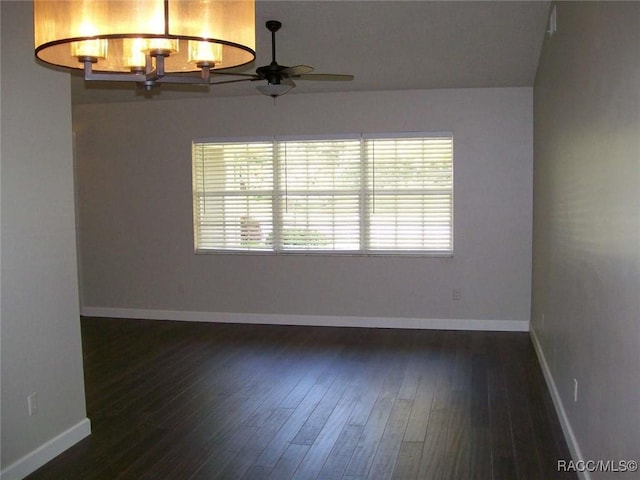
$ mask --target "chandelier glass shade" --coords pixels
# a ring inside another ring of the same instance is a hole
[[[159,83],[180,83],[211,84],[211,71],[228,69],[248,64],[255,59],[255,0],[34,0],[35,56],[43,62],[60,67],[83,70],[86,80],[136,81],[149,89]],[[198,71],[200,75],[187,75]]]

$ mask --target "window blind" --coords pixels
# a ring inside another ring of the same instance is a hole
[[[452,243],[452,209],[453,197],[452,144],[451,136],[434,137],[373,138],[365,140],[368,169],[368,179],[369,239],[368,246],[369,250],[414,251],[450,251]]]
[[[196,243],[196,250],[271,250],[270,242],[273,232],[273,142],[257,142],[253,143],[194,143],[193,153],[194,228]]]
[[[453,190],[453,152],[451,135],[412,134],[389,137],[373,137],[252,141],[196,141],[193,147],[194,234],[196,251],[335,252],[371,254],[390,253],[449,254],[452,250]]]
[[[282,141],[277,146],[279,188],[280,232],[280,245],[282,250],[306,251],[310,250],[355,251],[360,250],[360,183],[361,179],[360,150],[360,140]]]

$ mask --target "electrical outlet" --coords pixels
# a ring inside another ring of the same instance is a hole
[[[38,397],[36,392],[29,394],[27,398],[28,410],[28,414],[29,416],[33,416],[37,415],[38,411]]]
[[[461,299],[461,290],[458,288],[454,288],[452,292],[452,300],[457,301]]]

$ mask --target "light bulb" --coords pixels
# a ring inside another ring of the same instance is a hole
[[[202,41],[190,41],[188,42],[189,46],[189,57],[188,61],[191,63],[200,64],[208,64],[212,65],[221,63],[222,59],[222,45],[217,43]]]
[[[71,43],[71,56],[78,57],[106,58],[107,54],[108,44],[107,40],[96,39],[94,40],[86,40]],[[78,28],[78,36],[92,36],[97,34],[97,29],[89,21],[84,21]]]
[[[146,43],[145,39],[139,38],[128,39],[128,38],[123,40],[123,65],[131,69],[143,69],[146,65],[146,56],[144,52],[146,49]]]

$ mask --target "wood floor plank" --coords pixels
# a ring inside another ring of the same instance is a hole
[[[439,479],[443,478],[446,462],[448,429],[452,410],[453,385],[455,370],[455,336],[450,332],[443,340],[442,351],[437,371],[436,388],[428,422],[419,469],[419,478]]]
[[[316,479],[322,468],[330,454],[345,425],[354,407],[357,393],[354,389],[347,389],[337,404],[305,456],[292,478],[296,480]]]
[[[373,462],[368,475],[369,480],[376,480],[391,479],[398,455],[407,426],[413,402],[412,400],[402,399],[398,398],[395,402],[381,438],[379,442]]]
[[[288,448],[290,444],[307,420],[330,386],[332,382],[317,382],[311,389],[305,397],[300,402],[294,410],[281,429],[277,432],[263,451],[261,455],[256,461],[256,465],[270,470],[274,468],[280,458]]]
[[[316,480],[332,480],[342,478],[344,472],[354,452],[364,428],[362,425],[346,425],[339,436],[334,445]]]
[[[404,441],[401,445],[397,460],[394,469],[392,479],[395,480],[417,480],[422,452],[423,446],[423,442],[408,442]]]
[[[254,426],[240,425],[225,437],[219,438],[215,444],[211,445],[207,458],[197,464],[195,470],[190,476],[186,477],[190,480],[209,480],[213,478],[226,468],[233,460],[238,452],[256,435],[258,428]],[[161,462],[163,466],[166,463]]]
[[[438,365],[438,357],[426,362],[424,362],[415,397],[413,402],[407,429],[404,438],[404,442],[418,442],[423,443],[425,438],[435,392],[436,388]]]
[[[376,402],[371,413],[346,471],[346,476],[366,476],[374,460],[374,456],[388,420],[393,406],[394,400],[392,396],[382,396],[381,394]]]
[[[453,392],[451,400],[451,407],[449,413],[449,423],[447,429],[446,451],[443,469],[443,478],[471,478],[470,461],[471,440],[470,436],[470,420],[469,416],[470,404],[468,393],[458,390]]]
[[[306,455],[310,447],[305,445],[290,444],[266,479],[269,480],[286,480],[291,479],[305,455]]]
[[[504,366],[507,384],[507,393],[511,417],[513,446],[517,477],[519,479],[526,479],[543,478],[541,463],[539,456],[539,439],[535,432],[535,427],[523,386],[526,382],[527,377],[522,365],[522,358],[514,358],[511,344],[502,343],[503,354],[511,360]]]
[[[295,408],[306,398],[308,393],[317,384],[320,377],[324,373],[330,368],[331,363],[337,355],[337,351],[334,348],[330,353],[322,352],[318,353],[312,351],[306,354],[300,356],[304,360],[302,367],[305,373],[290,393],[286,395],[279,406],[283,408]]]
[[[276,409],[262,426],[258,427],[254,434],[239,450],[223,470],[222,468],[210,479],[242,478],[254,463],[275,433],[279,430],[290,415],[291,411],[287,409]]]
[[[469,459],[471,478],[478,480],[492,479],[492,456],[490,438],[490,422],[488,380],[487,375],[488,370],[486,354],[472,354],[470,421],[470,459]]]
[[[336,405],[347,389],[347,384],[341,379],[336,379],[316,406],[291,442],[295,444],[311,446],[323,428],[328,419],[331,415]]]
[[[349,420],[349,425],[365,425],[377,400],[384,383],[384,375],[382,371],[382,365],[379,360],[375,355],[363,369],[362,378],[366,380],[365,384],[360,384],[362,388],[361,393],[356,401],[356,404]]]
[[[27,480],[190,480],[241,479],[311,480],[420,479],[450,480],[469,479],[514,480],[547,478],[576,479],[575,473],[556,473],[557,460],[571,458],[528,333],[471,332],[216,324],[145,320],[82,318],[81,324],[88,415],[92,423],[92,434],[29,476]]]
[[[515,462],[513,455],[513,435],[510,408],[504,372],[504,360],[497,348],[495,354],[488,357],[487,383],[489,399],[490,442],[493,478],[517,478]],[[493,342],[497,345],[498,337]]]

